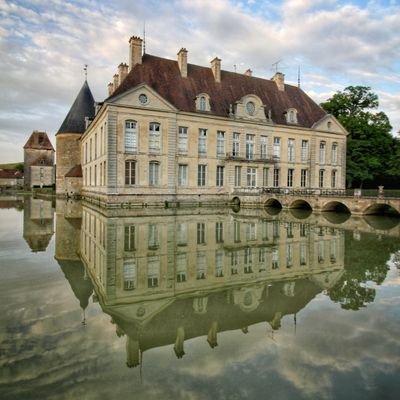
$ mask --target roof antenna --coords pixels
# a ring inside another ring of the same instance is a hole
[[[298,67],[298,88],[300,88],[300,64]]]
[[[278,67],[279,63],[283,60],[278,60],[278,61],[272,64],[272,66],[275,66],[275,71],[277,74],[278,70]]]
[[[143,31],[143,55],[146,54],[146,37],[145,26],[145,22],[144,20]]]
[[[237,70],[237,67],[235,63],[234,65],[234,70],[235,74]]]
[[[87,81],[87,74],[88,66],[89,65],[85,64],[83,69],[85,72],[85,81]]]

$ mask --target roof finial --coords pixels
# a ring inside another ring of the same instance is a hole
[[[298,67],[298,88],[300,88],[300,64]]]
[[[145,21],[144,19],[143,32],[143,55],[146,54],[146,38],[145,34],[146,36],[145,27]]]
[[[87,74],[88,66],[89,65],[85,64],[83,69],[85,72],[85,81],[87,81]]]

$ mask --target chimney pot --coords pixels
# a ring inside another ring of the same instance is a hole
[[[142,45],[143,41],[140,37],[132,36],[129,40],[129,71],[137,64],[141,64],[142,62]]]
[[[119,82],[118,85],[120,85],[124,80],[128,74],[128,65],[124,63],[121,63],[118,67]]]
[[[108,95],[111,96],[114,91],[114,85],[111,81],[108,85]]]
[[[181,48],[179,52],[177,53],[178,59],[178,64],[181,74],[182,77],[187,77],[187,55],[188,51],[184,48]]]
[[[252,70],[251,69],[247,69],[244,74],[244,75],[248,76],[252,76]]]
[[[284,91],[285,89],[285,84],[284,79],[285,75],[284,74],[280,72],[276,72],[272,79],[276,84],[278,88],[279,91]]]
[[[215,82],[221,82],[221,59],[220,59],[217,57],[215,57],[211,62],[211,68],[214,76]]]

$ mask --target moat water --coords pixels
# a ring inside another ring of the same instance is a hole
[[[78,202],[50,201],[27,198],[0,198],[0,399],[381,399],[398,399],[400,391],[400,228],[398,220],[385,217],[357,218],[333,214],[318,214],[257,209],[170,209],[100,210]]]

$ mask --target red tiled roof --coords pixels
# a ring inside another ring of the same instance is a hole
[[[65,176],[66,177],[82,177],[82,169],[81,164],[79,164],[70,169]]]
[[[5,179],[10,179],[23,178],[23,174],[19,171],[14,169],[0,169],[0,178]]]
[[[28,149],[26,148],[32,149],[53,150],[54,152],[54,148],[51,143],[48,137],[46,132],[33,131],[33,132],[24,146],[24,149]]]
[[[208,94],[210,98],[211,114],[228,118],[229,112],[229,107],[246,95],[254,94],[260,97],[265,107],[265,112],[271,111],[272,120],[279,124],[286,124],[285,112],[290,108],[295,108],[298,112],[298,125],[310,128],[316,122],[325,116],[326,112],[320,107],[298,87],[285,84],[285,90],[280,92],[274,81],[227,71],[221,71],[221,83],[216,83],[211,68],[188,64],[188,74],[186,78],[181,77],[180,71],[177,61],[167,59],[145,54],[141,64],[136,64],[121,84],[109,99],[113,98],[143,83],[147,84],[161,96],[182,111],[195,113],[195,97],[202,93]]]

